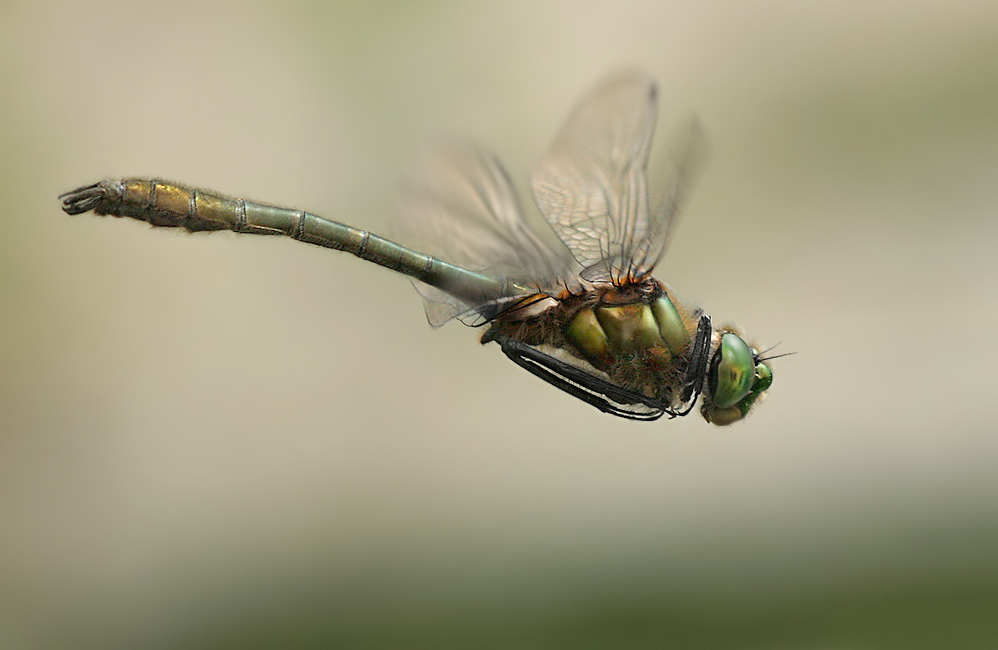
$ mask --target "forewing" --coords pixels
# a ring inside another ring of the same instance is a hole
[[[648,227],[648,195],[646,181],[646,166],[655,123],[656,89],[653,80],[643,72],[628,69],[611,76],[582,99],[558,135],[532,179],[533,192],[540,210],[584,270],[583,277],[594,280],[619,278],[630,273],[630,244],[646,239]]]
[[[690,192],[701,174],[709,155],[707,140],[701,125],[696,118],[691,117],[688,121],[669,141],[664,149],[666,161],[650,174],[650,211],[647,228],[642,237],[636,237],[625,244],[625,257],[633,269],[632,274],[638,278],[650,273],[664,254],[671,240],[678,217],[687,202]]]

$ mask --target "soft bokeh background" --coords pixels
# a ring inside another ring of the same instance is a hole
[[[248,3],[8,2],[0,6],[0,637],[2,648],[661,648],[972,648],[998,645],[998,426],[995,422],[998,226],[998,5],[992,2],[770,2]],[[106,176],[156,176],[315,212],[377,231],[389,227],[397,178],[424,144],[447,134],[465,135],[497,150],[524,191],[531,171],[575,100],[605,73],[625,63],[646,68],[661,81],[661,134],[695,111],[708,131],[714,154],[658,275],[715,316],[798,355],[778,361],[770,398],[746,423],[721,431],[698,418],[643,424],[607,417],[528,376],[458,323],[431,331],[408,281],[353,258],[288,240],[154,231],[139,223],[64,216],[55,196]]]

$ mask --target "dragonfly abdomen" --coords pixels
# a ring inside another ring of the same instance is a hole
[[[227,230],[241,233],[289,236],[296,239],[302,238],[307,217],[319,218],[306,212],[256,203],[243,199],[229,197],[156,179],[135,179],[105,180],[63,195],[64,210],[70,214],[77,214],[92,210],[99,215],[136,218],[158,227],[179,227],[192,232]],[[343,228],[335,234],[327,245],[350,252],[361,252],[365,231],[337,223]]]
[[[100,215],[134,218],[158,227],[179,227],[191,232],[228,230],[240,233],[287,236],[303,242],[343,251],[429,284],[473,306],[504,297],[531,293],[531,289],[515,285],[504,278],[482,274],[450,264],[360,229],[303,211],[252,202],[160,180],[130,178],[106,180],[62,194],[63,208],[69,214],[80,214],[91,210]]]

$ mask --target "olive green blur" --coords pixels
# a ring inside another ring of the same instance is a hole
[[[993,407],[998,350],[987,338],[998,329],[998,2],[966,0],[928,2],[550,1],[468,2],[88,2],[5,0],[0,18],[0,649],[188,650],[273,648],[922,650],[998,648],[998,441]],[[774,387],[733,427],[706,426],[699,413],[646,424],[610,417],[532,377],[459,323],[432,330],[409,280],[354,257],[278,237],[188,235],[129,221],[65,215],[56,196],[100,178],[159,178],[307,211],[406,243],[390,226],[398,187],[427,145],[465,138],[495,151],[530,210],[529,178],[572,106],[597,80],[623,64],[645,68],[659,83],[660,116],[653,145],[650,187],[672,136],[695,112],[710,143],[710,155],[654,275],[721,327],[733,323],[751,348],[798,354],[771,360]]]

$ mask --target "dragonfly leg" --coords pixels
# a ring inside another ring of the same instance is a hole
[[[604,412],[621,417],[638,420],[655,420],[667,413],[672,417],[676,415],[669,406],[624,389],[589,373],[584,370],[550,356],[520,342],[506,339],[499,342],[505,355],[515,363],[550,384]],[[639,405],[649,409],[648,411],[639,410]]]
[[[680,395],[681,402],[689,404],[686,410],[676,415],[686,415],[693,407],[702,389],[707,370],[712,332],[711,321],[710,317],[705,314],[700,317],[696,338],[694,342],[691,359]]]

